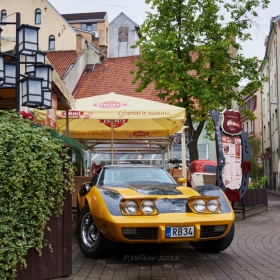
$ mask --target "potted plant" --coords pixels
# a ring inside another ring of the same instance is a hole
[[[245,206],[253,206],[261,204],[266,205],[268,204],[267,199],[267,189],[264,188],[265,184],[267,180],[267,176],[265,174],[264,176],[257,178],[251,181],[248,186],[248,189],[244,196],[244,202]]]
[[[32,119],[28,116],[14,112],[0,110],[0,209],[0,279],[14,279],[18,273],[22,268],[26,268],[27,264],[25,257],[30,250],[36,250],[40,256],[44,248],[51,246],[50,242],[44,238],[45,232],[48,228],[47,224],[51,217],[62,213],[65,199],[64,194],[73,190],[74,182],[73,180],[74,170],[69,153],[69,149],[65,145],[65,141],[52,136],[52,131],[48,128],[35,124]],[[30,271],[34,271],[38,267],[30,267]]]

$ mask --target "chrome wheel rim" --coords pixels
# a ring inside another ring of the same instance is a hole
[[[84,216],[81,223],[81,236],[84,243],[87,247],[92,248],[95,246],[98,240],[99,236],[99,231],[92,218],[90,212],[89,212],[84,215]]]

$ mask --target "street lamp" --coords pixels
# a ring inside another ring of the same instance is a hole
[[[16,110],[20,112],[20,85],[22,89],[22,105],[32,108],[44,109],[48,109],[52,108],[51,88],[52,82],[52,74],[53,68],[49,65],[45,65],[45,53],[38,50],[38,27],[27,25],[20,25],[20,13],[16,13],[16,22],[5,22],[5,24],[16,24],[16,48],[15,55],[11,55],[7,53],[0,52],[0,88],[15,88]],[[25,64],[25,74],[20,74],[20,65]],[[1,33],[2,29],[0,27],[0,41],[1,39]],[[21,61],[22,56],[26,57]],[[4,22],[0,22],[1,25]]]

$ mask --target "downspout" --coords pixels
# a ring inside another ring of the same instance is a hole
[[[275,52],[276,60],[276,75],[277,93],[277,121],[278,139],[278,162],[277,173],[278,179],[277,183],[278,191],[276,187],[275,191],[278,192],[279,192],[279,188],[280,176],[279,172],[280,162],[280,135],[279,118],[279,86],[278,79],[279,81],[278,74],[278,38],[277,29],[276,31],[275,27],[277,23],[278,25],[279,19],[275,25],[274,23],[274,30],[276,38],[276,48]]]
[[[272,143],[271,126],[271,108],[270,104],[271,100],[270,94],[271,96],[270,85],[271,81],[270,76],[270,61],[266,54],[265,58],[267,59],[268,63],[268,67],[269,83],[268,96],[269,100],[268,104],[269,102],[269,128],[270,146],[270,153],[271,155],[269,159],[269,172],[270,186],[271,188],[273,180],[272,175]]]

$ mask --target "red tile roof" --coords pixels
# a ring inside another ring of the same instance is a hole
[[[48,51],[46,55],[51,64],[55,70],[56,70],[60,77],[64,77],[63,76],[69,68],[76,60],[78,56],[77,55],[76,51]]]
[[[140,56],[128,56],[130,57],[109,58],[105,60],[100,64],[97,64],[92,72],[86,72],[87,66],[86,68],[73,92],[74,98],[78,99],[98,95],[106,94],[110,92],[114,92],[118,94],[126,95],[135,97],[157,101],[161,100],[155,95],[159,93],[159,91],[154,89],[153,85],[150,85],[140,93],[136,92],[137,84],[131,84],[134,76],[128,72],[137,68],[133,64],[133,60],[138,59]]]
[[[106,13],[107,12],[93,12],[89,13],[80,13],[66,14],[62,14],[65,20],[70,21],[90,20],[104,20]]]

